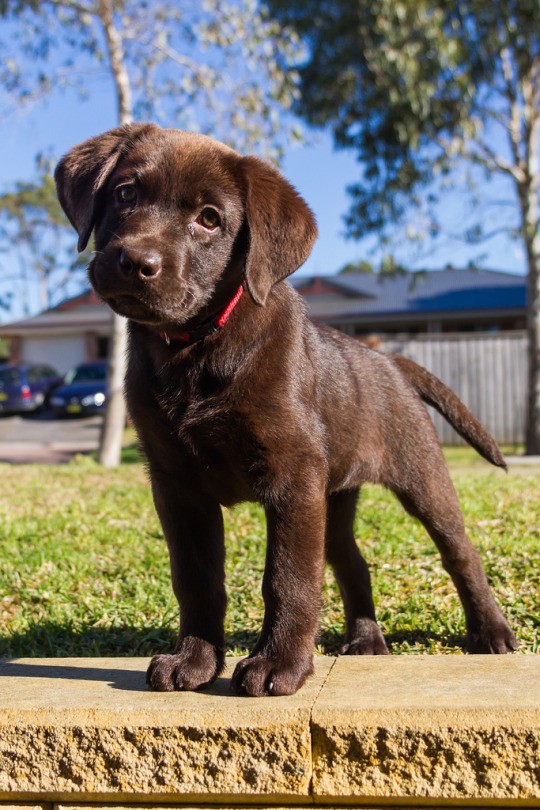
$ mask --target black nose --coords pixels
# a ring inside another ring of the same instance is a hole
[[[144,281],[154,279],[159,276],[162,270],[162,260],[159,254],[150,250],[131,248],[123,248],[120,252],[118,260],[118,267],[122,275],[126,277],[137,276]]]

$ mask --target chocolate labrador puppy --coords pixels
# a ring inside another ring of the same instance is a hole
[[[265,613],[260,637],[251,655],[236,666],[232,684],[239,692],[257,696],[294,694],[312,671],[312,653],[318,626],[324,560],[333,567],[345,604],[347,654],[387,654],[387,646],[376,621],[367,566],[356,545],[352,526],[360,486],[371,481],[393,489],[407,511],[422,521],[438,548],[464,605],[470,650],[481,653],[505,653],[516,648],[516,640],[491,593],[480,560],[467,538],[458,502],[424,400],[437,408],[478,451],[497,466],[506,466],[495,442],[447,386],[408,359],[382,355],[329,328],[311,323],[299,296],[284,279],[306,260],[317,233],[314,218],[305,202],[274,167],[255,157],[245,157],[207,137],[141,123],[118,128],[76,146],[61,160],[55,173],[61,204],[79,235],[80,251],[95,232],[95,255],[88,272],[96,292],[113,310],[129,319],[129,358],[126,385],[128,407],[148,461],[154,500],[169,547],[174,591],[180,605],[180,632],[173,654],[154,657],[146,679],[154,690],[194,690],[212,683],[224,662],[224,539],[221,507],[248,500],[264,504],[269,535],[263,586]]]

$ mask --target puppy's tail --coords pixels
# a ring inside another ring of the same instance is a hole
[[[461,401],[454,392],[435,376],[413,361],[400,355],[392,354],[391,358],[424,401],[435,408],[474,449],[483,457],[491,463],[506,470],[507,466],[501,451],[493,438],[472,413]]]

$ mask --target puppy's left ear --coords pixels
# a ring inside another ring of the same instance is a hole
[[[256,304],[263,306],[272,287],[300,267],[308,257],[317,235],[317,228],[314,216],[307,204],[288,181],[270,163],[255,157],[247,157],[242,159],[246,193],[246,211],[249,233],[249,243],[247,252],[245,272],[248,291]]]

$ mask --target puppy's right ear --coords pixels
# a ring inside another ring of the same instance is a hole
[[[71,149],[59,162],[55,171],[55,178],[58,197],[62,207],[79,236],[78,245],[79,252],[83,251],[88,243],[96,221],[96,198],[121,156],[126,153],[140,135],[153,126],[148,124],[128,124],[87,140]]]

